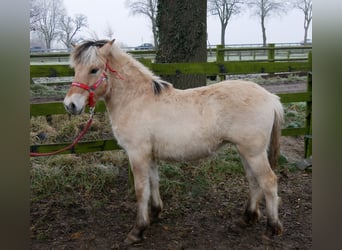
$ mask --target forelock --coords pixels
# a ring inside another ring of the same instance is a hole
[[[99,60],[96,48],[100,48],[106,44],[110,40],[99,40],[97,41],[86,41],[79,45],[72,51],[71,56],[71,66],[73,67],[77,64],[87,65],[91,64],[95,64],[99,62]]]

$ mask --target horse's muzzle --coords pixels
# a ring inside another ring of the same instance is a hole
[[[76,96],[79,98],[74,98],[76,97],[74,96],[78,94],[73,94],[72,96],[66,96],[64,99],[63,104],[67,112],[74,115],[78,115],[82,113],[84,111],[85,105],[85,98],[82,97],[84,96]]]
[[[71,103],[67,105],[64,102],[64,106],[67,112],[74,115],[78,115],[82,113],[83,111],[83,109],[78,109],[76,105],[72,102]]]

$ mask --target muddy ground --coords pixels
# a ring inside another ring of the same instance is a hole
[[[85,196],[81,193],[75,193],[46,200],[31,201],[31,223],[30,227],[31,239],[30,249],[167,249],[171,250],[182,249],[268,249],[312,249],[312,169],[300,170],[295,167],[295,163],[303,159],[303,137],[282,137],[282,154],[286,157],[288,162],[276,170],[279,181],[279,196],[283,199],[279,212],[284,229],[283,234],[270,239],[263,236],[266,224],[265,205],[261,203],[262,215],[261,219],[257,224],[243,229],[236,225],[236,220],[242,215],[247,197],[247,180],[243,174],[233,174],[223,183],[219,183],[205,192],[201,192],[194,197],[193,195],[178,197],[170,193],[162,193],[164,208],[161,220],[151,225],[145,232],[145,240],[139,244],[132,246],[124,246],[123,242],[134,221],[136,212],[134,195],[129,192],[127,166],[121,166],[114,188],[107,192],[97,194],[95,198]],[[300,87],[292,85],[295,89],[305,87],[303,83]]]
[[[96,197],[88,197],[84,194],[72,192],[46,200],[31,201],[31,249],[171,249],[260,249],[312,249],[312,203],[311,168],[302,171],[297,169],[294,164],[279,167],[276,171],[279,181],[279,196],[283,199],[279,212],[284,228],[283,234],[270,239],[263,236],[266,224],[265,205],[261,204],[263,215],[259,223],[247,228],[240,228],[236,222],[242,215],[247,197],[247,181],[243,174],[231,174],[225,183],[219,183],[208,190],[197,195],[184,195],[180,197],[169,193],[162,193],[164,204],[164,210],[160,221],[151,225],[145,232],[145,239],[142,243],[132,246],[125,246],[123,242],[134,221],[135,215],[135,199],[133,193],[129,192],[127,166],[120,167],[119,175],[115,178],[113,187],[110,191],[97,194]],[[303,137],[282,137],[282,153],[288,161],[294,163],[302,159],[303,151]]]
[[[124,246],[123,242],[134,221],[135,215],[135,199],[133,194],[128,191],[127,166],[120,167],[120,171],[114,188],[108,192],[98,194],[96,199],[87,197],[80,193],[68,194],[55,199],[43,200],[31,202],[31,249],[245,249],[312,249],[312,200],[311,169],[303,171],[297,169],[293,167],[279,167],[276,172],[279,178],[279,194],[282,199],[282,204],[279,212],[284,228],[283,234],[270,239],[263,237],[266,221],[264,210],[264,203],[261,204],[263,215],[259,223],[253,226],[243,229],[238,226],[235,222],[242,214],[247,196],[247,182],[243,174],[233,174],[223,183],[219,183],[206,192],[202,192],[195,197],[189,196],[180,198],[168,193],[162,193],[164,204],[164,209],[161,220],[148,228],[145,233],[145,239],[142,243],[132,246]],[[303,138],[283,137],[282,142],[283,147],[282,152],[289,160],[294,162],[302,158]],[[98,205],[94,200],[101,201]]]

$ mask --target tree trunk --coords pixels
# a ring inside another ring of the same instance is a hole
[[[304,25],[304,42],[305,46],[307,43],[307,39],[308,29],[310,24],[310,20],[309,22],[305,16]]]
[[[154,41],[154,45],[156,50],[158,49],[158,37],[157,28],[155,22],[152,24],[152,29]]]
[[[264,46],[265,48],[266,44],[266,33],[265,22],[265,18],[263,17],[261,17],[261,23],[262,39],[262,43]]]
[[[263,40],[263,44],[264,48],[266,45],[266,31],[265,24],[264,20],[265,21],[263,17],[261,20],[262,34]]]
[[[225,34],[227,24],[226,26],[225,24],[221,22],[221,45],[225,45]]]
[[[159,44],[156,57],[156,62],[161,63],[192,62],[207,62],[207,56],[206,45],[207,35],[206,28],[207,0],[159,0],[158,5],[157,24],[158,30]],[[186,89],[184,88],[196,87],[206,85],[206,75],[183,75],[181,67],[176,73],[176,75],[168,76],[161,76],[166,80],[171,82],[177,88]]]
[[[304,34],[304,45],[308,44],[307,43],[307,37],[308,29],[309,28],[305,27]]]
[[[266,46],[266,33],[265,20],[265,16],[263,15],[261,15],[261,23],[262,39],[262,43],[265,48]]]

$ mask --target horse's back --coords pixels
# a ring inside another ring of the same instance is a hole
[[[194,99],[196,103],[200,104],[208,109],[216,118],[218,123],[221,119],[226,124],[232,125],[236,123],[240,126],[248,121],[257,123],[264,119],[268,116],[273,117],[275,110],[279,104],[279,97],[269,92],[265,89],[254,82],[237,80],[227,80],[211,85],[195,89],[193,89],[192,99]],[[261,120],[261,116],[265,116]],[[272,119],[271,123],[273,123],[273,118]]]

